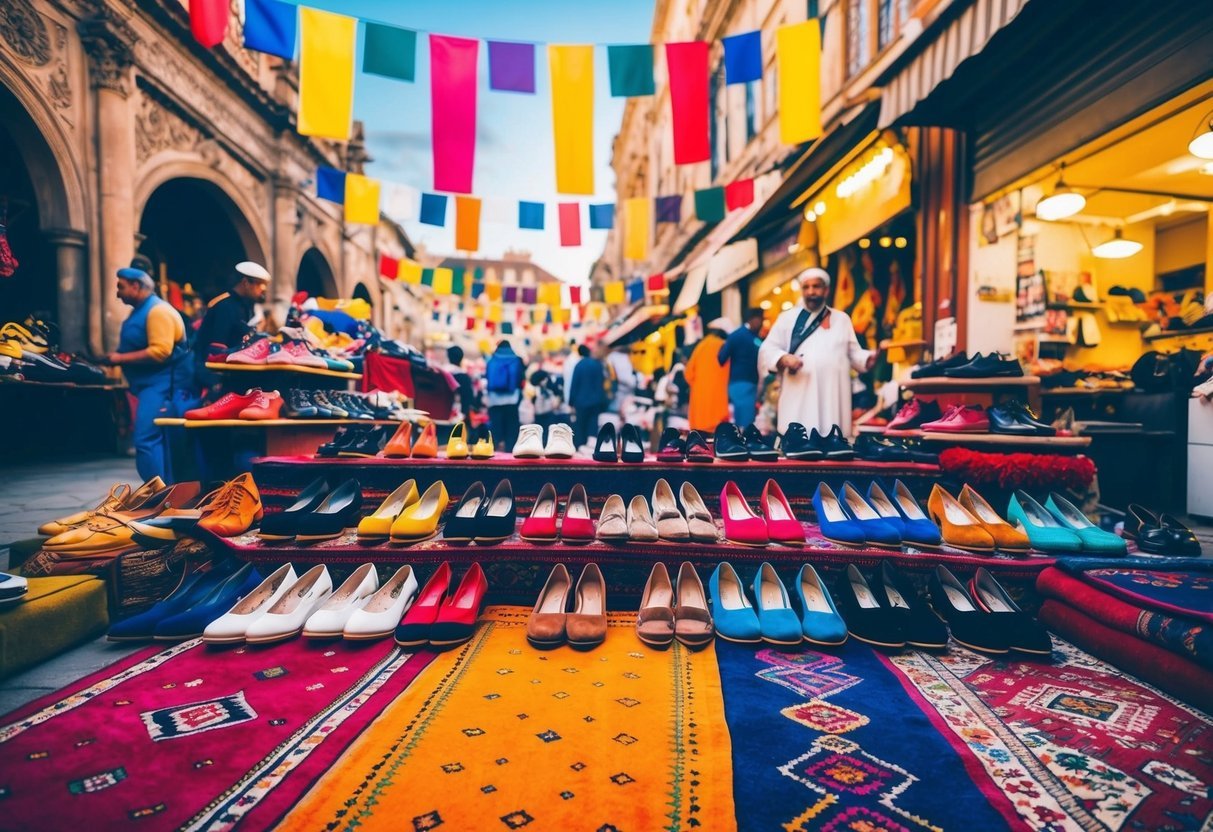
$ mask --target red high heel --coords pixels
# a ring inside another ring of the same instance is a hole
[[[427,582],[396,628],[394,636],[397,644],[406,647],[417,647],[430,641],[431,629],[449,592],[452,573],[449,562],[443,562]]]
[[[487,580],[479,563],[473,563],[463,577],[458,587],[450,597],[445,600],[430,630],[430,645],[436,647],[450,647],[463,643],[471,638],[488,588]]]
[[[774,479],[769,478],[763,490],[760,506],[763,515],[766,519],[768,535],[771,542],[792,546],[803,546],[806,541],[803,527],[794,515],[786,497]]]

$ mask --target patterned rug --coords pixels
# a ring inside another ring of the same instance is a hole
[[[239,821],[247,828],[269,827],[291,807],[312,783],[433,658],[433,653],[408,654],[383,642],[357,645],[292,642],[264,648],[209,649],[196,639],[160,652],[145,650],[0,720],[0,827],[8,829],[122,828],[137,823],[138,829],[227,829]]]
[[[611,614],[607,642],[592,651],[580,652],[567,647],[538,652],[525,642],[528,609],[491,606],[471,642],[435,660],[428,672],[384,713],[283,822],[282,829],[519,829],[643,830],[733,827],[732,773],[716,658],[712,649],[693,654],[678,646],[659,652],[642,645],[634,635],[634,614]]]
[[[854,642],[830,653],[758,651],[735,645],[718,644],[728,722],[732,733],[738,821],[741,829],[901,830],[946,829],[1120,830],[1203,829],[1213,822],[1213,720],[1056,639],[1053,664],[994,661],[954,646],[946,655],[912,651],[889,657]]]
[[[1126,562],[1086,561],[1066,558],[1058,561],[1058,567],[1104,592],[1139,607],[1213,623],[1213,561],[1198,559],[1157,559],[1141,558]]]

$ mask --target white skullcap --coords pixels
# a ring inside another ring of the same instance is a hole
[[[798,278],[802,285],[808,280],[813,279],[822,279],[828,289],[832,283],[832,279],[829,273],[824,269],[817,267],[812,267],[801,272]]]
[[[269,273],[262,265],[249,261],[244,261],[236,264],[235,269],[241,275],[254,279],[268,282],[271,278]]]
[[[730,333],[737,329],[733,322],[727,317],[722,316],[708,323],[707,329],[715,329]]]

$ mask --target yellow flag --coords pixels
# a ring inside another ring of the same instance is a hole
[[[649,198],[628,198],[624,204],[625,258],[633,260],[641,261],[646,259],[648,254],[651,224],[651,208],[652,202]]]
[[[557,193],[594,195],[593,156],[593,47],[589,45],[549,45],[548,50],[550,68]]]
[[[489,311],[489,321],[496,323],[501,323],[503,319],[503,308],[501,303],[491,303]]]
[[[372,225],[377,225],[379,221],[380,191],[380,184],[378,180],[355,174],[347,174],[345,178],[345,222]]]
[[[432,287],[435,294],[440,295],[448,295],[452,293],[453,283],[453,271],[449,268],[436,268],[434,272]]]
[[[502,284],[496,281],[490,281],[485,283],[485,293],[490,302],[500,301],[502,297]]]
[[[299,10],[301,30],[300,81],[300,98],[298,116],[298,132],[303,135],[317,136],[347,141],[351,134],[355,52],[357,19],[302,6]]]
[[[616,281],[605,284],[604,289],[604,303],[614,305],[623,303],[625,299],[625,287],[623,281]]]
[[[543,283],[538,286],[537,298],[538,303],[546,305],[550,307],[558,307],[561,303],[561,288],[559,283]]]
[[[416,262],[405,260],[401,260],[398,270],[398,279],[406,283],[414,285],[420,285],[422,274],[422,266]]]
[[[777,31],[776,53],[778,78],[780,141],[786,144],[799,144],[821,136],[820,65],[821,41],[819,20],[810,19],[804,22],[780,27]]]

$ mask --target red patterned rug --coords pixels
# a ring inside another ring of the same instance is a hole
[[[251,828],[265,828],[276,822],[336,760],[365,727],[432,661],[433,653],[406,654],[389,641],[358,645],[296,641],[264,648],[209,649],[196,640],[159,652],[148,649],[0,719],[0,827],[9,829],[136,828],[145,829],[227,829],[239,822]]]

